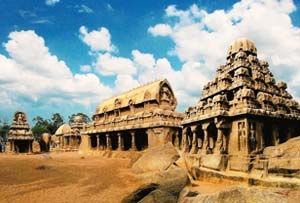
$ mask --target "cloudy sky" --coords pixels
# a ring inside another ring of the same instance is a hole
[[[259,58],[268,60],[277,81],[283,80],[288,82],[289,90],[297,100],[300,96],[300,2],[289,0],[244,0],[240,1],[228,0],[198,0],[191,1],[151,0],[147,1],[133,0],[129,1],[119,0],[0,0],[0,118],[10,121],[14,111],[19,110],[26,111],[31,119],[38,114],[47,117],[52,113],[59,112],[66,118],[72,113],[83,112],[92,115],[97,105],[102,100],[139,85],[156,79],[167,78],[170,82],[178,99],[178,110],[183,111],[190,105],[195,104],[200,97],[203,85],[212,79],[217,67],[225,62],[227,48],[234,39],[240,37],[246,37],[256,42]]]

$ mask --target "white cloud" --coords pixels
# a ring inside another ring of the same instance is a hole
[[[105,76],[112,75],[118,75],[122,74],[127,75],[132,75],[136,74],[136,68],[131,60],[127,58],[121,57],[112,56],[110,53],[106,53],[102,54],[99,54],[95,67],[102,75],[107,75]]]
[[[93,13],[94,12],[93,9],[92,9],[89,7],[83,4],[79,5],[81,6],[77,5],[78,9],[78,12],[81,13]]]
[[[32,106],[49,104],[50,103],[59,101],[59,104],[67,103],[75,103],[83,105],[89,105],[98,101],[108,96],[112,93],[110,88],[102,84],[98,77],[94,74],[73,74],[65,62],[58,59],[55,55],[51,54],[46,46],[43,38],[39,36],[33,31],[16,31],[10,33],[8,42],[4,43],[4,46],[9,56],[9,57],[0,54],[0,91],[6,103],[18,105],[22,103],[26,103]]]
[[[153,55],[151,54],[142,53],[138,50],[133,50],[132,52],[133,60],[136,64],[138,66],[142,68],[142,69],[144,68],[146,69],[153,68],[155,64],[155,59]]]
[[[46,0],[45,3],[45,4],[49,6],[53,6],[61,1],[59,0]]]
[[[84,65],[80,66],[80,71],[84,73],[87,73],[92,71],[92,67],[89,65]]]
[[[227,49],[232,41],[239,37],[245,37],[249,38],[255,42],[258,50],[258,58],[269,60],[270,68],[277,79],[289,81],[290,90],[297,94],[294,96],[300,96],[300,76],[300,71],[299,67],[300,61],[300,28],[293,25],[290,15],[296,9],[292,0],[244,0],[234,4],[233,7],[227,10],[217,10],[209,12],[196,5],[193,5],[185,10],[178,9],[175,5],[168,6],[165,11],[168,22],[172,22],[172,24],[165,24],[171,27],[172,33],[168,35],[175,44],[174,48],[168,52],[178,57],[184,64],[181,69],[181,74],[185,74],[184,78],[191,77],[195,72],[194,82],[188,81],[191,84],[187,84],[186,81],[178,86],[186,86],[187,90],[186,95],[181,95],[193,99],[193,93],[201,90],[204,83],[199,81],[209,78],[211,79],[218,66],[225,63]],[[191,64],[197,64],[193,69]],[[149,28],[154,28],[158,25]],[[199,77],[198,81],[195,79]]]
[[[122,75],[124,74],[116,76],[114,93],[117,94],[123,92],[125,92],[140,85],[141,84],[130,75]]]
[[[94,30],[90,32],[88,32],[88,30],[85,26],[81,26],[79,30],[80,33],[80,37],[84,43],[88,45],[91,49],[93,51],[105,51],[112,52],[116,51],[116,47],[111,43],[111,36],[108,29],[104,27],[99,28],[99,30]]]
[[[166,24],[158,24],[153,27],[149,27],[148,32],[152,34],[154,36],[167,36],[171,34],[172,33],[172,29],[170,25]]]
[[[109,11],[114,11],[114,8],[110,5],[112,4],[107,3],[109,4],[106,4],[106,9]]]

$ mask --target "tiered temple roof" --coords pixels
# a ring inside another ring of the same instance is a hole
[[[227,61],[225,65],[221,65],[217,70],[216,77],[203,88],[202,97],[196,106],[189,108],[186,113],[186,117],[183,123],[189,123],[198,120],[203,120],[211,117],[220,116],[233,116],[243,114],[250,114],[273,117],[279,117],[289,119],[295,119],[300,120],[300,110],[298,102],[293,99],[291,95],[287,91],[287,84],[283,82],[276,83],[275,79],[269,68],[268,62],[257,59],[257,50],[253,42],[244,38],[240,38],[233,42],[228,49]]]
[[[33,140],[33,137],[32,132],[30,129],[30,127],[27,121],[26,113],[20,112],[19,111],[15,113],[14,116],[12,124],[8,133],[8,140]]]

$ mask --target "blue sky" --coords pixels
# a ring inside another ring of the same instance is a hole
[[[1,26],[0,37],[0,88],[0,119],[10,120],[14,111],[23,110],[29,114],[30,119],[37,115],[48,117],[51,113],[60,112],[65,118],[72,113],[83,112],[92,115],[98,103],[104,99],[138,85],[159,78],[167,78],[171,83],[179,102],[178,110],[183,111],[187,106],[195,104],[199,98],[203,85],[212,78],[217,66],[225,62],[227,46],[237,37],[248,37],[255,42],[259,51],[259,57],[268,60],[276,79],[289,81],[289,89],[297,100],[300,95],[299,82],[300,24],[300,1],[282,0],[255,0],[233,1],[227,0],[171,1],[159,0],[145,1],[134,0],[126,2],[119,0],[114,1],[96,0],[0,0],[0,22]]]

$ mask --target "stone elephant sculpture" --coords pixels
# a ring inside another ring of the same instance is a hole
[[[40,140],[39,144],[40,142],[40,147],[42,152],[49,152],[50,150],[51,135],[48,133],[43,133],[41,136]]]

